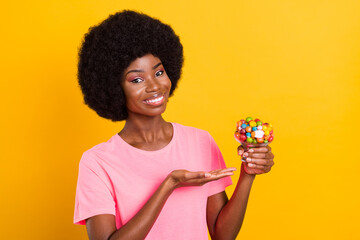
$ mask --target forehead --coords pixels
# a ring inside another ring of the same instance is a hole
[[[147,55],[142,56],[144,57],[137,58],[133,61],[130,64],[125,71],[126,72],[133,69],[142,69],[144,70],[150,68],[150,69],[154,66],[160,62],[161,62],[159,58],[151,54],[147,54]]]

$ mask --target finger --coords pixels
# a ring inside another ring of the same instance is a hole
[[[253,158],[257,158],[272,159],[274,158],[274,156],[272,152],[260,153],[246,153],[246,151],[243,155],[245,156],[246,155],[249,157]]]
[[[273,161],[272,160],[264,159],[260,159],[248,158],[247,157],[246,162],[256,164],[258,165],[271,166],[273,165]]]
[[[233,167],[228,167],[230,168],[220,169],[218,170],[221,172],[230,172],[231,171],[232,172],[237,170],[237,168]]]
[[[185,178],[188,180],[195,179],[199,179],[219,176],[226,175],[227,177],[228,173],[232,173],[232,172],[237,170],[236,168],[232,167],[229,168],[221,169],[214,170],[210,172],[199,171],[197,172],[191,172],[189,171],[185,173]]]
[[[211,180],[216,180],[224,177],[233,175],[234,174],[233,172],[237,169],[235,168],[227,168],[225,169],[220,169],[211,171],[208,173],[212,175],[209,177],[213,179]]]
[[[211,174],[209,173],[210,176],[209,177],[199,178],[190,179],[186,181],[187,183],[192,185],[196,185],[200,186],[212,181],[215,181],[225,177],[230,176],[234,174],[233,172],[225,172],[223,173],[215,174]]]
[[[264,150],[259,150],[256,148],[252,148],[254,149],[249,149],[249,150],[243,153],[243,157],[249,157],[247,156],[252,157],[263,158],[267,158],[267,156],[270,156],[271,152],[267,152],[266,149],[267,148],[261,148]]]
[[[264,165],[260,165],[252,163],[247,163],[249,168],[258,169],[263,169],[266,167]]]
[[[192,179],[196,179],[203,178],[208,176],[210,175],[206,174],[207,173],[202,171],[196,172],[188,172],[190,171],[186,172],[184,176],[185,176],[185,178],[189,180]]]
[[[258,169],[270,171],[271,167],[275,164],[272,162],[270,163],[268,164],[270,165],[264,165],[252,163],[247,163],[249,168]]]
[[[214,170],[209,172],[210,174],[215,175],[224,173],[236,171],[237,169],[233,167],[229,167],[231,168],[220,169]]]
[[[244,154],[244,149],[241,145],[237,147],[239,148],[237,149],[238,151],[238,155],[241,156],[242,156],[243,152]]]
[[[253,161],[250,163],[256,164],[258,166],[270,167],[270,169],[273,165],[274,167],[274,161],[270,160],[261,160],[259,161]]]
[[[254,171],[256,171],[258,175],[259,174],[268,173],[271,169],[271,167],[266,167],[263,169],[255,169],[254,167]]]
[[[263,159],[267,158],[267,153],[250,153],[247,155],[251,158],[256,158]]]
[[[258,147],[250,149],[254,151],[250,151],[249,149],[249,152],[260,153],[264,153],[271,152],[271,147],[267,146],[265,147]]]
[[[264,170],[266,173],[270,171],[271,169],[271,167],[269,166],[267,167],[265,167]]]
[[[234,175],[234,172],[221,172],[223,173],[210,174],[212,175],[208,178],[202,180],[205,180],[206,182],[218,180],[222,178]]]

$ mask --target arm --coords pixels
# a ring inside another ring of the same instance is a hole
[[[108,240],[130,239],[134,240],[139,239],[144,239],[152,227],[161,211],[168,198],[175,189],[179,187],[192,186],[200,186],[208,182],[216,180],[228,176],[233,175],[234,168],[230,168],[226,169],[218,170],[209,173],[201,172],[191,172],[184,170],[176,170],[169,174],[169,175],[162,183],[151,197],[137,214],[132,219],[119,229],[117,231],[115,224],[115,217],[112,215],[99,215],[89,218],[86,223],[89,239],[94,240]]]
[[[255,175],[243,174],[243,166],[242,169],[239,180],[232,196],[229,201],[225,192],[223,192],[213,195],[208,198],[207,213],[207,221],[209,229],[210,234],[213,239],[235,239],[237,235],[240,230],[244,218],[250,191]]]
[[[112,215],[100,215],[89,218],[86,223],[89,239],[93,240],[108,239],[110,240],[115,239],[144,239],[150,230],[166,201],[174,189],[172,185],[169,177],[167,177],[158,188],[152,196],[144,206],[131,220],[118,230],[116,228],[115,221],[115,217]]]
[[[246,163],[242,163],[240,176],[234,192],[230,200],[228,200],[225,192],[222,192],[209,197],[207,204],[207,222],[210,234],[213,239],[235,239],[242,225],[252,184],[257,174],[268,172],[274,164],[273,160],[273,156],[269,147],[265,147],[267,148],[252,149],[252,151],[246,153],[249,158]],[[243,151],[240,147],[239,150],[239,154],[242,155]]]

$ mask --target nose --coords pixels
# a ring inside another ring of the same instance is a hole
[[[155,92],[159,90],[160,88],[160,84],[156,78],[154,77],[148,77],[146,82],[147,84],[146,88],[146,92]]]

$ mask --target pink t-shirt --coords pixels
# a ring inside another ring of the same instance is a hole
[[[174,131],[172,141],[165,147],[156,151],[147,151],[136,148],[128,144],[117,134],[112,137],[106,142],[99,144],[83,153],[79,166],[79,171],[76,194],[74,220],[74,224],[85,224],[86,219],[98,214],[113,214],[116,218],[116,227],[119,228],[129,221],[144,205],[171,171],[178,169],[185,169],[191,171],[208,171],[226,167],[220,151],[215,142],[208,132],[194,128],[172,123]],[[206,219],[206,213],[207,197],[225,190],[225,187],[232,184],[231,178],[227,177],[217,181],[211,182],[199,187],[185,187],[176,189],[167,200],[161,212],[146,239],[182,239],[208,239]]]

